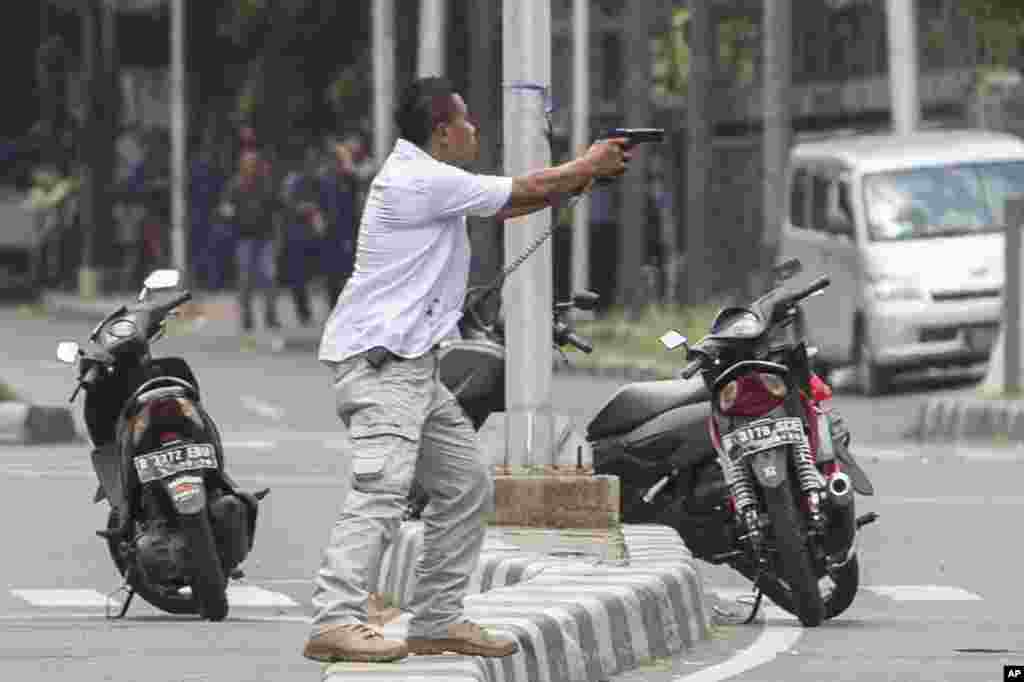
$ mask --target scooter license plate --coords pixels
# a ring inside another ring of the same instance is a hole
[[[162,479],[185,471],[201,469],[217,469],[218,465],[213,444],[201,443],[167,448],[157,451],[136,456],[133,461],[141,483]]]
[[[751,454],[784,445],[801,443],[805,437],[804,428],[802,419],[794,417],[775,419],[764,419],[749,423],[722,436],[722,445],[725,452],[732,461],[738,461]]]

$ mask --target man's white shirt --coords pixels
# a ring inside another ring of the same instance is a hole
[[[369,188],[359,232],[354,271],[327,320],[319,349],[320,361],[336,363],[379,345],[402,357],[418,357],[442,340],[458,337],[458,324],[468,279],[471,258],[466,216],[492,217],[509,201],[512,178],[473,174],[437,160],[412,143],[400,138]]]

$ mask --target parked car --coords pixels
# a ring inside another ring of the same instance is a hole
[[[1024,192],[1024,140],[1011,135],[978,130],[935,130],[906,135],[858,135],[797,144],[791,151],[788,173],[788,204],[779,251],[780,260],[800,258],[808,272],[829,274],[836,295],[806,303],[807,338],[819,348],[818,360],[827,367],[855,364],[859,386],[868,395],[883,392],[895,372],[934,366],[963,366],[986,361],[998,332],[1004,271],[1003,237],[1007,196]]]
[[[31,210],[26,204],[28,194],[16,187],[8,185],[0,185],[0,298],[8,300],[32,298],[36,290],[32,278],[32,261],[36,238],[35,217]]]

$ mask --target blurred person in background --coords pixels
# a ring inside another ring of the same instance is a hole
[[[318,243],[325,231],[325,221],[319,205],[318,181],[321,161],[318,148],[311,146],[306,148],[298,147],[293,162],[297,166],[286,175],[282,184],[282,203],[284,207],[284,233],[281,262],[281,283],[289,289],[293,297],[299,322],[304,326],[309,326],[313,320],[309,289],[310,281],[315,273],[316,258],[319,252]]]
[[[195,146],[189,170],[189,214],[191,229],[189,240],[191,258],[200,286],[212,290],[223,286],[224,276],[223,271],[225,265],[219,261],[218,254],[217,234],[214,227],[217,202],[224,189],[226,179],[216,165],[215,150],[208,135]]]
[[[326,168],[320,179],[320,206],[323,211],[326,225],[321,252],[322,268],[325,275],[328,309],[333,308],[340,294],[353,271],[358,230],[357,218],[359,209],[357,202],[359,188],[355,156],[352,146],[343,142],[333,142],[330,151],[333,156],[333,163]]]
[[[252,306],[253,290],[263,291],[265,307],[265,326],[273,331],[281,328],[277,312],[277,292],[275,284],[276,236],[276,220],[281,204],[265,172],[265,164],[258,151],[246,150],[240,157],[238,174],[229,182],[222,196],[219,208],[221,218],[234,224],[238,238],[236,257],[241,325],[245,333],[252,332],[254,325]]]
[[[133,180],[145,209],[142,227],[142,241],[140,269],[136,277],[136,281],[153,269],[169,265],[170,189],[170,135],[166,129],[152,128],[144,133],[143,139],[144,149],[142,162],[137,167]]]

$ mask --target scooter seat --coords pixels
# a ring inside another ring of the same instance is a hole
[[[622,387],[616,392],[588,425],[586,436],[591,441],[627,432],[661,414],[678,407],[710,401],[710,393],[706,387],[702,378],[696,377],[688,380],[663,380],[632,383]]]

